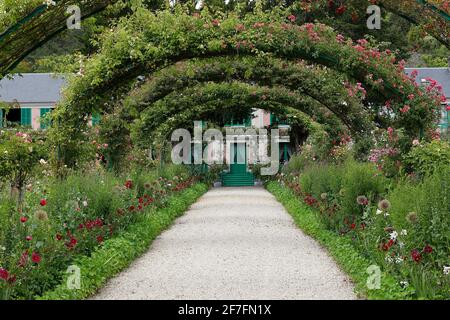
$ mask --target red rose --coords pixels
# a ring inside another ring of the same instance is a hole
[[[62,240],[63,236],[60,234],[56,234],[56,238],[58,241]]]
[[[387,244],[389,248],[392,247],[393,243],[394,245],[394,240],[390,239],[388,242],[388,244]]]
[[[26,239],[27,241],[31,241],[32,240],[32,236],[27,236]]]
[[[41,199],[40,201],[40,205],[43,206],[45,206],[47,203],[46,199]]]
[[[27,222],[28,218],[24,216],[23,215],[20,219],[21,222],[23,223]]]
[[[41,262],[41,258],[39,254],[35,252],[33,252],[32,255],[32,262],[36,263],[40,263]]]
[[[138,200],[138,202],[142,204],[144,201],[144,200],[141,196]]]
[[[351,229],[355,229],[356,228],[356,224],[354,223],[353,222],[350,226]]]
[[[97,236],[96,239],[98,243],[102,243],[104,240],[105,239],[101,236]]]
[[[135,208],[132,204],[129,208],[129,210],[130,212],[135,210]]]

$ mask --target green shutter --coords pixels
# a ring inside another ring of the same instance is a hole
[[[100,117],[101,118],[99,114],[93,114],[92,117],[92,124],[93,126],[97,125],[100,121]]]
[[[48,119],[45,119],[45,115],[51,111],[51,109],[49,108],[41,108],[40,111],[40,128],[42,129],[46,129],[48,126]]]
[[[31,126],[32,123],[31,118],[31,109],[29,108],[21,108],[21,125],[24,126]]]
[[[4,121],[3,116],[3,111],[4,110],[0,109],[0,128],[4,127],[3,126],[3,119]]]

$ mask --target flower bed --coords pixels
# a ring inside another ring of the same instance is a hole
[[[135,172],[128,178],[120,178],[108,173],[97,172],[87,175],[75,174],[68,176],[65,181],[59,181],[52,178],[37,180],[26,186],[27,190],[23,204],[19,207],[4,194],[0,207],[0,294],[3,299],[30,299],[56,287],[61,281],[62,277],[68,266],[81,257],[88,257],[102,248],[109,239],[122,236],[130,226],[149,219],[154,222],[152,215],[159,215],[159,209],[165,208],[172,214],[182,209],[177,200],[178,194],[191,186],[195,181],[182,167],[168,167],[165,171]],[[152,237],[166,225],[169,218],[166,217],[150,230],[148,237]],[[133,257],[144,248],[139,247]]]
[[[359,265],[360,270],[350,272],[361,290],[367,294],[369,298],[379,296],[363,286],[370,274],[362,275],[371,264],[377,266],[396,283],[396,289],[381,287],[384,298],[450,299],[449,259],[450,253],[449,244],[449,192],[450,171],[448,167],[444,167],[420,180],[408,178],[398,181],[384,177],[373,164],[349,161],[341,165],[329,164],[319,164],[303,168],[300,174],[289,174],[281,177],[279,182],[290,190],[291,194],[304,203],[296,214],[303,214],[305,206],[312,208],[307,212],[313,212],[316,226],[313,235],[317,232],[320,236],[325,231],[333,233],[333,239],[343,238],[350,246],[346,248],[359,254],[368,263]],[[334,246],[334,240],[322,240],[327,247]],[[337,260],[346,268],[345,254]],[[271,182],[269,190],[276,189]]]

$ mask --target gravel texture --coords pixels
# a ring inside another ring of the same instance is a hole
[[[138,259],[126,270],[113,279],[96,295],[91,299],[356,299],[351,282],[322,247],[296,227],[291,217],[269,192],[259,186],[246,188],[215,188],[203,196],[168,230],[162,233],[153,243],[148,252]]]

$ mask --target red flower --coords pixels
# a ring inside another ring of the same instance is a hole
[[[32,236],[27,236],[26,239],[27,241],[31,241],[32,240]]]
[[[135,208],[132,204],[129,208],[129,210],[130,212],[135,210]]]
[[[131,189],[133,187],[133,183],[132,180],[128,180],[125,182],[125,186],[127,189]]]
[[[346,8],[344,5],[342,5],[336,9],[336,14],[341,15],[345,12]]]
[[[350,227],[352,230],[356,228],[356,224],[354,223],[353,222],[350,226]]]
[[[20,219],[21,222],[23,223],[27,222],[28,218],[26,216],[22,216]]]
[[[41,199],[40,202],[41,207],[42,206],[46,206],[47,202],[46,199]]]
[[[361,229],[364,230],[365,230],[366,226],[365,223],[361,223],[360,226]]]
[[[96,239],[98,243],[102,243],[104,240],[103,236],[100,235],[96,237]]]
[[[76,246],[77,242],[78,241],[74,238],[72,236],[70,240],[67,244],[66,242],[66,246],[70,249],[74,248]]]
[[[328,7],[330,8],[334,7],[335,3],[334,4],[334,0],[329,0],[328,3]]]
[[[83,224],[79,224],[78,229],[81,230],[85,227],[84,226]]]
[[[141,206],[140,204],[138,207],[138,210],[142,210],[143,208],[142,204]]]
[[[63,236],[60,234],[56,234],[56,238],[58,241],[62,240]]]
[[[144,201],[144,200],[141,196],[138,200],[138,202],[142,204]]]
[[[40,263],[41,261],[41,257],[38,253],[34,252],[32,254],[32,262],[36,263]]]
[[[424,247],[423,252],[424,252],[428,254],[431,254],[433,252],[433,248],[429,245],[428,244]]]
[[[392,239],[391,238],[388,242],[387,247],[388,245],[388,248],[392,247],[394,243],[394,240]]]
[[[6,269],[0,268],[0,279],[7,280],[9,276],[9,272]]]
[[[289,17],[288,15],[288,18],[293,24],[296,20],[296,16],[294,15],[290,15]]]
[[[219,26],[220,23],[218,19],[214,19],[213,21],[212,19],[212,24],[215,26]]]
[[[418,263],[421,261],[422,257],[421,252],[420,254],[419,250],[415,249],[411,251],[411,256],[413,260],[414,261]]]
[[[103,226],[103,221],[99,218],[97,218],[94,223],[96,225],[94,226],[101,227]]]

